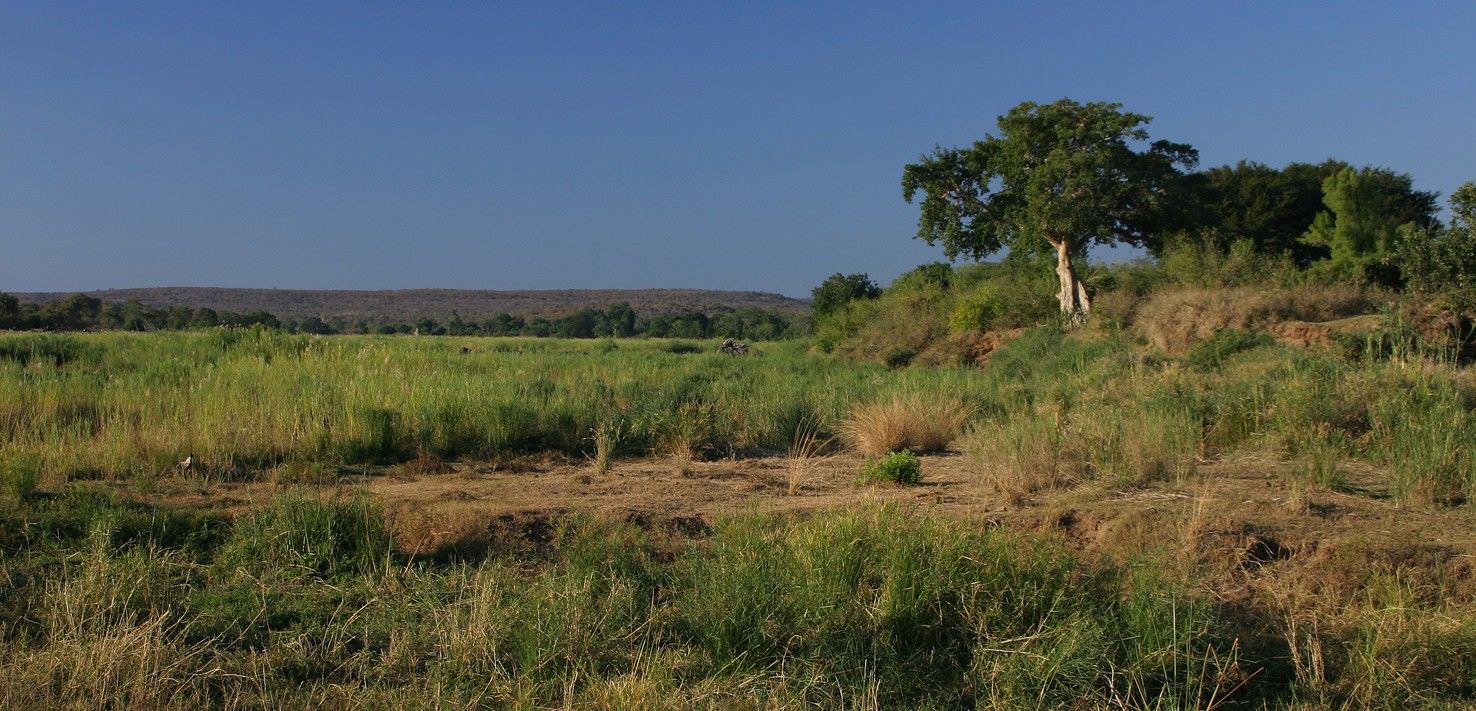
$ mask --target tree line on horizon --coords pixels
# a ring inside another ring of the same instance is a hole
[[[746,340],[770,340],[804,335],[810,330],[807,316],[792,317],[753,306],[711,313],[696,312],[640,317],[629,303],[617,303],[602,309],[588,307],[558,318],[530,318],[504,312],[480,321],[463,319],[455,310],[445,322],[427,316],[412,322],[370,324],[367,320],[326,320],[317,316],[284,320],[266,311],[238,312],[186,307],[154,308],[133,299],[118,304],[80,293],[55,301],[40,303],[26,302],[0,291],[0,329],[62,331],[101,330],[144,331],[200,329],[222,327],[259,327],[290,332],[324,335],[347,334],[562,337],[569,338],[630,337],[677,338],[736,338]]]

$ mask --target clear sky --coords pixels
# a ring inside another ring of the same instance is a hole
[[[1250,159],[1275,165],[1333,157],[1412,173],[1417,188],[1447,194],[1476,172],[1476,2],[859,3],[111,2],[0,1],[0,291],[179,285],[303,288],[542,288],[689,287],[766,290],[801,296],[830,273],[865,271],[884,283],[912,265],[941,258],[941,251],[912,238],[917,210],[900,199],[900,168],[937,144],[966,144],[993,129],[995,117],[1023,100],[1111,100],[1154,117],[1153,135],[1197,146],[1205,166]]]

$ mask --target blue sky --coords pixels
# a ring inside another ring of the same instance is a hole
[[[1447,194],[1476,175],[1476,3],[1083,3],[540,3],[406,2],[101,3],[0,1],[0,291],[184,285],[302,288],[544,288],[689,287],[769,290],[800,296],[830,273],[864,271],[883,282],[942,253],[912,238],[917,210],[899,197],[900,168],[934,145],[966,144],[993,129],[994,118],[1022,100],[1113,100],[1153,117],[1152,135],[1197,146],[1205,166],[1250,159],[1275,165],[1333,157],[1411,172],[1418,188]]]

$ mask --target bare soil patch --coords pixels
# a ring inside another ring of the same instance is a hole
[[[1466,508],[1400,507],[1377,486],[1388,475],[1365,465],[1347,466],[1347,485],[1336,491],[1299,492],[1287,483],[1286,463],[1264,456],[1205,462],[1191,480],[1125,488],[1095,482],[1015,500],[991,490],[976,460],[952,453],[923,457],[923,483],[912,487],[855,483],[863,458],[847,453],[814,461],[791,492],[789,462],[779,457],[704,462],[672,458],[617,460],[609,472],[599,475],[591,463],[551,458],[502,463],[453,461],[430,468],[415,465],[342,468],[334,481],[314,484],[168,482],[146,496],[170,505],[239,511],[264,502],[289,487],[328,496],[367,494],[383,503],[402,551],[426,559],[478,559],[495,555],[539,556],[547,553],[561,527],[578,520],[624,521],[672,539],[701,538],[730,513],[801,514],[888,502],[915,511],[1047,533],[1089,556],[1125,560],[1150,551],[1176,550],[1204,576],[1203,584],[1225,602],[1242,602],[1268,587],[1333,602],[1350,598],[1375,572],[1396,570],[1439,587],[1445,599],[1476,600],[1476,514]]]

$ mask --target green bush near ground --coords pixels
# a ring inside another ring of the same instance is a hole
[[[921,481],[921,465],[918,457],[909,450],[904,450],[890,453],[867,461],[859,475],[859,480],[864,483],[876,483],[881,482],[905,485],[915,485]]]

